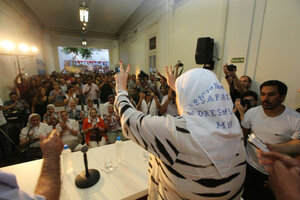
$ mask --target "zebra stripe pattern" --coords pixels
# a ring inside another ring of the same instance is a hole
[[[146,115],[136,110],[130,102],[126,91],[118,91],[115,106],[116,111],[120,117],[124,135],[139,145],[150,153],[148,172],[149,174],[149,189],[148,191],[149,199],[173,199],[171,200],[184,199],[240,199],[243,189],[243,184],[245,176],[245,151],[241,140],[241,146],[232,164],[232,168],[226,177],[221,177],[214,165],[193,138],[186,126],[186,120],[182,117],[172,117],[168,115],[164,117]]]

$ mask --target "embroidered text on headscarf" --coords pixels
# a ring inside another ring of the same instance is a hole
[[[214,82],[213,84],[206,89],[194,98],[191,103],[188,104],[192,110],[187,112],[188,115],[196,115],[204,118],[211,117],[224,116],[233,115],[232,108],[233,107],[220,109],[221,108],[214,109],[210,109],[206,110],[200,109],[195,111],[194,108],[201,104],[207,104],[216,102],[221,101],[231,101],[230,97],[226,92],[223,86],[218,83],[219,82]],[[216,121],[216,128],[221,129],[221,128],[226,129],[230,129],[232,126],[232,121],[227,122],[223,121]]]

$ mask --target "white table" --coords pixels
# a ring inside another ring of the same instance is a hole
[[[136,199],[141,197],[147,195],[148,185],[147,171],[148,163],[145,158],[143,149],[131,141],[123,142],[124,159],[117,165],[119,166],[109,173],[103,172],[104,165],[104,161],[108,156],[115,160],[114,144],[113,144],[91,149],[87,152],[89,169],[95,169],[99,170],[101,176],[99,182],[93,186],[87,189],[80,189],[76,187],[74,181],[77,174],[84,170],[83,155],[81,152],[72,153],[72,157],[74,172],[68,175],[62,175],[62,187],[60,199],[67,200],[96,199],[107,200],[130,199]],[[42,159],[30,162],[24,163],[1,168],[4,171],[13,173],[16,175],[19,186],[25,191],[29,193],[33,193],[37,180],[39,176],[42,162]]]

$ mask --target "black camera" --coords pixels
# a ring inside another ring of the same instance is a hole
[[[243,99],[242,101],[241,99],[241,105],[244,107],[246,107],[246,104],[248,109],[252,107],[251,102],[251,100],[247,99]]]
[[[227,70],[230,71],[236,71],[237,68],[238,67],[232,64],[231,64],[227,66]]]
[[[143,91],[143,92],[146,96],[150,96],[151,94],[151,92],[149,91]]]
[[[178,67],[183,67],[184,65],[179,59],[177,63]]]

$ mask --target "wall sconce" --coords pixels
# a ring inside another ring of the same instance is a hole
[[[4,51],[3,55],[4,54],[8,54],[21,55],[34,54],[38,52],[38,48],[34,46],[29,47],[27,44],[22,43],[18,44],[19,49],[15,49],[15,45],[16,46],[13,42],[6,40],[5,40],[0,43],[2,45],[0,45]]]

